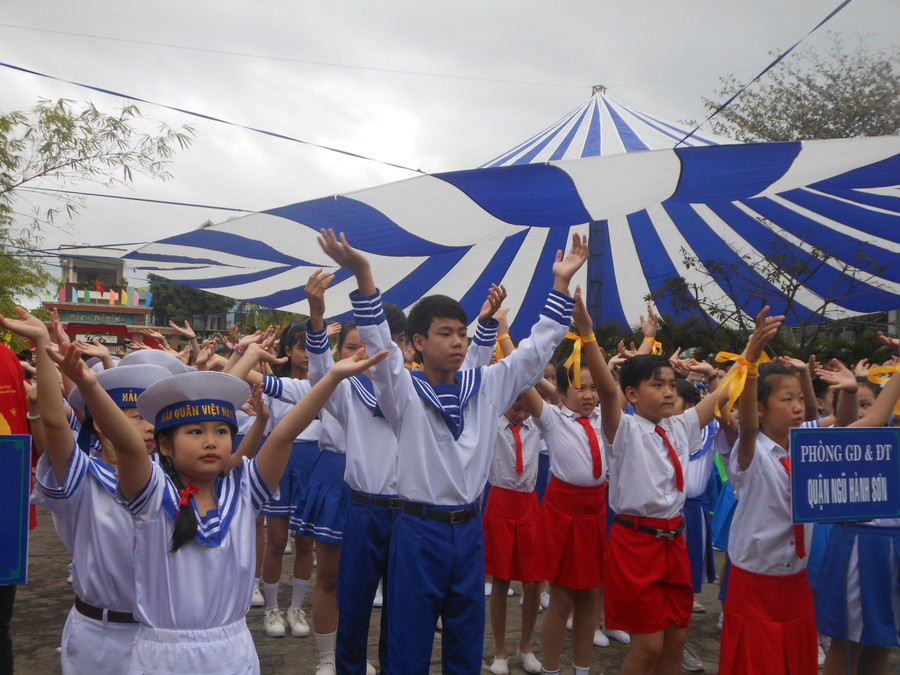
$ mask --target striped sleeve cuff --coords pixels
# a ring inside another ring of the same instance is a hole
[[[283,391],[283,384],[279,378],[269,375],[263,375],[263,393],[274,398],[281,398]]]
[[[39,488],[48,499],[70,499],[74,494],[80,485],[89,469],[89,459],[85,453],[73,442],[74,446],[72,452],[69,465],[66,472],[65,481],[63,485],[58,487],[53,487],[46,485],[39,480],[38,481]]]
[[[572,311],[575,303],[575,299],[555,290],[551,290],[549,294],[544,308],[540,313],[568,327],[571,320]]]
[[[313,330],[309,321],[307,321],[305,326],[306,330],[306,347],[307,351],[317,354],[322,354],[330,351],[330,346],[327,334],[327,329],[317,330]]]
[[[488,323],[483,322],[479,319],[476,323],[475,333],[472,340],[475,344],[488,347],[493,347],[496,341],[499,323],[496,319],[490,319]]]
[[[124,503],[126,507],[133,515],[137,516],[141,515],[146,508],[149,501],[158,485],[158,480],[155,474],[156,468],[154,465],[147,483],[136,495]]]
[[[365,296],[360,294],[357,290],[350,294],[356,325],[376,325],[386,321],[386,316],[383,310],[381,295],[379,291],[372,295]]]
[[[248,469],[248,476],[252,503],[254,508],[258,510],[273,498],[274,494],[267,486],[260,475],[255,457],[247,463]]]

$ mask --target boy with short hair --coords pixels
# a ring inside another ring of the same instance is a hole
[[[543,375],[544,367],[567,330],[574,300],[567,295],[571,278],[587,258],[586,240],[574,234],[572,249],[565,258],[560,250],[553,266],[554,285],[540,319],[516,352],[494,365],[460,372],[467,348],[467,317],[459,304],[443,295],[424,298],[408,313],[408,336],[422,357],[421,371],[407,371],[401,351],[390,342],[379,297],[367,259],[331,230],[322,230],[321,244],[328,255],[355,274],[360,288],[351,295],[359,333],[371,351],[389,348],[390,354],[383,367],[371,369],[378,404],[398,436],[398,493],[402,503],[392,536],[388,580],[390,663],[395,672],[413,675],[429,671],[434,625],[442,618],[443,673],[472,673],[481,671],[485,616],[483,594],[484,569],[482,528],[475,504],[488,477],[498,419],[509,408],[520,393],[534,385]]]
[[[663,356],[639,355],[626,362],[620,370],[619,385],[634,409],[634,415],[623,414],[615,380],[603,358],[592,364],[592,375],[599,390],[602,428],[610,478],[609,505],[617,514],[610,530],[605,562],[606,616],[608,626],[632,633],[631,645],[621,671],[623,675],[643,675],[647,673],[680,673],[686,634],[694,600],[687,551],[683,535],[684,475],[688,469],[690,448],[699,446],[701,431],[713,418],[716,397],[711,396],[681,415],[673,416],[676,394],[676,378],[672,364]]]

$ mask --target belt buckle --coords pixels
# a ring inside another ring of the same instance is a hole
[[[658,529],[655,536],[658,538],[661,538],[669,540],[674,540],[677,533],[671,530],[660,530]]]
[[[468,509],[460,509],[458,510],[449,511],[449,522],[451,525],[460,524],[466,522],[468,519],[469,512]]]

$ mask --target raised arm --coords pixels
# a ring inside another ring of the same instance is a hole
[[[364,352],[361,348],[354,356],[340,361],[317,383],[310,390],[272,430],[257,454],[256,459],[260,475],[270,490],[275,490],[286,468],[294,440],[315,418],[340,381],[350,376],[362,373],[382,360],[387,356],[387,351],[382,351],[369,358],[364,358]]]
[[[829,384],[829,392],[839,392],[834,410],[832,414],[821,419],[820,424],[825,427],[829,426],[846,427],[854,423],[859,419],[858,409],[858,392],[859,386],[856,376],[839,359],[832,359],[829,363],[831,369],[817,368],[816,373],[817,377]]]
[[[756,328],[751,336],[744,353],[746,359],[750,364],[744,388],[738,400],[738,417],[740,426],[738,441],[738,464],[741,471],[746,470],[751,464],[755,454],[759,424],[759,418],[757,398],[758,388],[758,363],[766,344],[774,337],[784,320],[783,316],[767,316],[770,307],[766,306],[761,311],[756,320]]]
[[[809,366],[807,362],[787,356],[781,356],[776,360],[785,365],[798,375],[802,393],[804,398],[805,411],[804,420],[809,421],[818,419],[818,409]]]
[[[13,319],[0,315],[0,326],[34,342],[36,352],[37,384],[37,404],[46,439],[47,450],[53,471],[59,485],[64,484],[74,445],[70,426],[56,372],[56,366],[50,355],[50,336],[43,322],[20,307],[14,308],[20,319]]]
[[[270,416],[270,412],[263,400],[261,384],[254,384],[252,388],[249,403],[255,415],[254,421],[244,436],[237,450],[232,454],[226,472],[240,465],[244,457],[250,459],[255,455],[261,444]]]

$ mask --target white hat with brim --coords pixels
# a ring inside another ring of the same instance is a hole
[[[118,367],[96,373],[96,378],[101,387],[110,395],[120,408],[137,407],[138,396],[151,385],[166,378],[171,377],[171,373],[167,369],[153,365],[140,365],[142,366]],[[68,395],[68,402],[73,408],[84,411],[90,415],[86,409],[83,396],[76,386]]]
[[[89,367],[95,372],[101,372],[106,368],[103,364],[103,360],[98,357],[90,357],[86,362]],[[121,360],[118,356],[110,356],[113,363],[113,367],[118,364]]]
[[[194,372],[194,369],[186,365],[173,355],[160,349],[142,349],[131,353],[122,358],[117,367],[136,365],[150,364],[166,368],[174,375],[190,372]]]
[[[224,421],[237,429],[235,410],[244,404],[250,396],[250,386],[242,380],[227,374],[211,371],[195,371],[169,377],[152,385],[139,397],[137,407],[142,418],[153,422],[156,434],[163,429],[193,422],[212,420]]]

